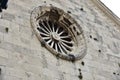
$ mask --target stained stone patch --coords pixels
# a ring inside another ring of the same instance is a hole
[[[4,20],[9,20],[10,21],[15,20],[15,16],[9,13],[4,13],[2,16],[2,18],[6,19]]]

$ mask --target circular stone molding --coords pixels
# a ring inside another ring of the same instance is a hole
[[[50,7],[46,6],[41,6],[37,7],[32,11],[30,19],[31,25],[37,37],[41,43],[41,45],[48,49],[49,51],[58,57],[68,60],[73,61],[80,59],[84,57],[86,53],[86,45],[85,40],[82,29],[81,28],[77,23],[70,15],[66,13],[62,10],[58,8],[51,6]]]

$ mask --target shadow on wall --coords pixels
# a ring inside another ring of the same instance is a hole
[[[1,67],[0,70],[0,80],[2,80],[1,73]]]

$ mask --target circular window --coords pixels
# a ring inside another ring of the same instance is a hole
[[[52,6],[50,7],[44,6],[40,6],[36,8],[32,11],[30,22],[31,20],[31,25],[36,35],[40,41],[42,45],[42,46],[46,47],[49,51],[57,56],[67,60],[72,60],[72,61],[83,58],[86,52],[86,45],[85,40],[82,29],[81,28],[73,18],[62,10],[58,8]]]

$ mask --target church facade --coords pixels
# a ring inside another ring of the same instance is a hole
[[[120,80],[120,22],[119,18],[112,13],[103,3],[98,0],[41,0],[8,0],[7,9],[2,11],[0,14],[0,72],[0,80]]]

